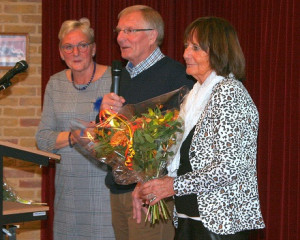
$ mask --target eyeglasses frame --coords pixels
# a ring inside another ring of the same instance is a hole
[[[126,28],[124,29],[116,29],[112,30],[114,31],[114,33],[118,34],[122,31],[125,33],[123,34],[128,34],[126,35],[133,33],[144,31],[148,31],[155,30],[150,28],[144,29],[136,29]]]
[[[76,45],[69,44],[63,45],[61,47],[62,51],[66,53],[66,54],[70,54],[74,52],[74,48],[77,47],[77,50],[82,53],[86,52],[88,48],[85,48],[87,49],[83,51],[79,49],[79,45],[80,46],[84,45],[88,47],[90,45],[94,43],[95,42],[92,42],[88,43],[79,43]],[[72,51],[70,52],[66,52],[66,51],[65,47],[68,46],[72,46]]]

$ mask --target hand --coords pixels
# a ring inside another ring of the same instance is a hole
[[[121,108],[125,102],[125,99],[123,97],[119,96],[116,94],[112,92],[111,93],[105,94],[103,98],[102,103],[100,107],[100,111],[105,109],[109,110],[113,112],[118,112]]]
[[[146,201],[149,205],[153,205],[155,204],[162,199],[175,195],[175,191],[174,193],[173,186],[174,178],[166,176],[165,177],[151,180],[140,186],[139,193],[139,198],[146,200]]]
[[[133,192],[132,193],[133,214],[133,219],[136,219],[136,222],[139,223],[141,222],[141,215],[142,217],[141,211],[143,210],[146,215],[148,210],[144,202],[140,197],[139,195],[141,184],[142,183],[138,183],[135,188]]]
[[[88,146],[89,143],[94,139],[96,134],[94,130],[95,126],[95,121],[92,121],[88,123],[86,122],[84,122],[85,129],[82,129],[72,130],[72,132],[70,136],[70,138],[72,145],[76,145],[74,144],[79,143],[83,146]]]
[[[81,130],[76,130],[72,131],[72,132],[70,136],[70,140],[72,145],[74,145],[79,141],[80,135]]]

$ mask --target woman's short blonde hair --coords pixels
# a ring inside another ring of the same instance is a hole
[[[122,16],[135,12],[141,12],[142,15],[145,21],[148,26],[147,27],[157,30],[158,34],[156,41],[156,42],[159,47],[162,43],[164,38],[164,24],[163,20],[161,16],[157,11],[150,7],[145,5],[133,5],[135,6],[131,6],[124,9],[119,13],[118,18],[119,20]]]
[[[91,44],[92,43],[94,42],[94,30],[90,27],[90,23],[89,19],[85,18],[82,18],[78,20],[67,20],[62,23],[58,36],[60,43],[60,45],[62,40],[65,36],[65,35],[74,30],[79,29],[87,36]]]

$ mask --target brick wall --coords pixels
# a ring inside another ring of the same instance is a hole
[[[29,56],[27,60],[29,67],[26,73],[17,74],[12,81],[12,86],[0,92],[0,140],[13,142],[22,146],[32,148],[36,148],[35,140],[34,136],[39,122],[41,109],[41,26],[42,0],[0,0],[0,32],[5,33],[28,33],[29,39]],[[41,169],[37,166],[33,164],[13,159],[5,159],[4,164],[5,165],[4,174],[6,180],[21,197],[40,201],[41,191]],[[20,227],[17,231],[17,240],[36,240],[40,239],[40,221],[33,221],[35,222],[20,223]],[[0,69],[0,78],[9,70],[4,70]]]

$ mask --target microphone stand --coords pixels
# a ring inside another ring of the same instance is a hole
[[[12,85],[11,81],[6,81],[8,82],[4,82],[1,86],[0,84],[0,91],[5,89]]]

